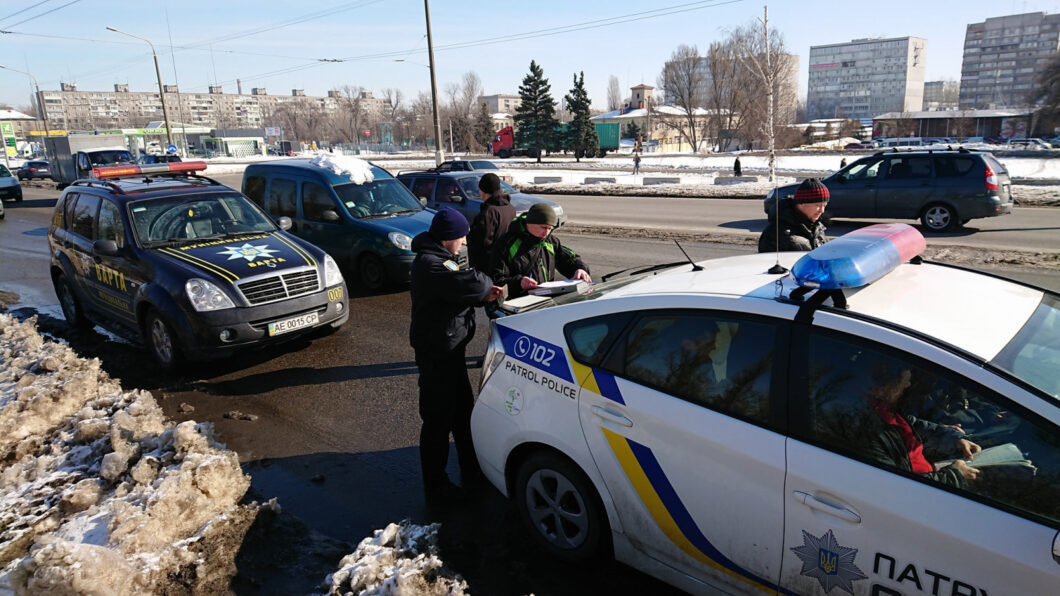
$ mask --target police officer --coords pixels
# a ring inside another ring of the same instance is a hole
[[[474,307],[496,299],[502,292],[485,273],[459,267],[456,260],[461,247],[465,245],[469,227],[465,216],[447,206],[437,212],[428,231],[417,235],[412,242],[412,249],[416,254],[411,271],[411,321],[409,335],[419,373],[419,410],[422,421],[420,437],[420,455],[425,493],[428,500],[452,500],[462,496],[462,491],[449,480],[445,471],[449,447],[449,434],[453,435],[464,485],[477,483],[482,477],[473,448],[470,429],[473,396],[465,361],[465,350],[475,331]]]
[[[508,297],[517,297],[525,295],[540,283],[556,280],[556,271],[567,278],[591,282],[587,266],[575,252],[565,247],[552,235],[552,231],[558,224],[558,219],[552,207],[546,203],[536,203],[524,214],[515,218],[510,224],[507,232],[494,245],[491,257],[490,275],[495,283],[500,286],[508,285]]]

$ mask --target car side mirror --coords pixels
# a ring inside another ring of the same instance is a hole
[[[336,211],[331,209],[326,209],[321,212],[321,216],[324,221],[329,222],[336,222],[340,221],[340,217]]]
[[[292,227],[293,223],[291,219],[286,216],[282,216],[276,220],[278,227],[282,230],[287,231]]]
[[[847,179],[846,175],[841,173],[836,175],[836,180],[841,183],[845,183]]]
[[[98,255],[107,256],[114,256],[118,254],[119,248],[115,240],[111,239],[100,239],[93,242],[93,253]]]

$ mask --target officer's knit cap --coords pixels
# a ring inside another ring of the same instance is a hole
[[[817,178],[810,178],[803,181],[796,191],[793,199],[794,203],[799,204],[819,203],[828,202],[830,195],[828,188]]]
[[[467,236],[469,229],[469,225],[466,218],[460,212],[448,207],[444,207],[437,212],[433,218],[429,231],[432,236],[439,241],[444,241],[453,240]]]

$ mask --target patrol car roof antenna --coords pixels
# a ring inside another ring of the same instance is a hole
[[[680,244],[678,240],[674,239],[675,243],[681,251],[692,266],[692,271],[699,271],[703,270],[703,267],[697,264],[691,259],[687,253]]]
[[[776,222],[775,231],[776,235],[775,242],[775,255],[776,259],[775,263],[767,272],[770,274],[786,274],[789,270],[781,265],[779,261],[779,230],[780,226],[779,217],[779,204],[780,200],[779,189],[779,182],[775,178],[774,183],[774,189],[773,194],[775,198],[773,205]],[[767,216],[767,224],[768,222],[768,214]]]

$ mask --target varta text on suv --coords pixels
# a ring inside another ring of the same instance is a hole
[[[349,318],[346,286],[337,266],[322,250],[283,231],[291,222],[282,217],[278,225],[239,192],[193,172],[206,169],[202,161],[154,165],[95,168],[92,179],[78,180],[64,191],[57,203],[48,234],[51,256],[51,277],[66,320],[76,327],[95,323],[126,337],[141,339],[162,367],[172,367],[184,359],[224,356],[236,350],[284,338],[325,325],[337,328]]]
[[[1010,177],[1003,165],[990,154],[961,149],[940,151],[883,151],[857,160],[822,180],[830,193],[825,218],[917,219],[927,231],[937,232],[952,230],[972,219],[996,216],[1010,213],[1013,205]],[[769,214],[776,196],[783,198],[792,197],[798,185],[789,185],[770,192],[765,201],[765,211]]]

